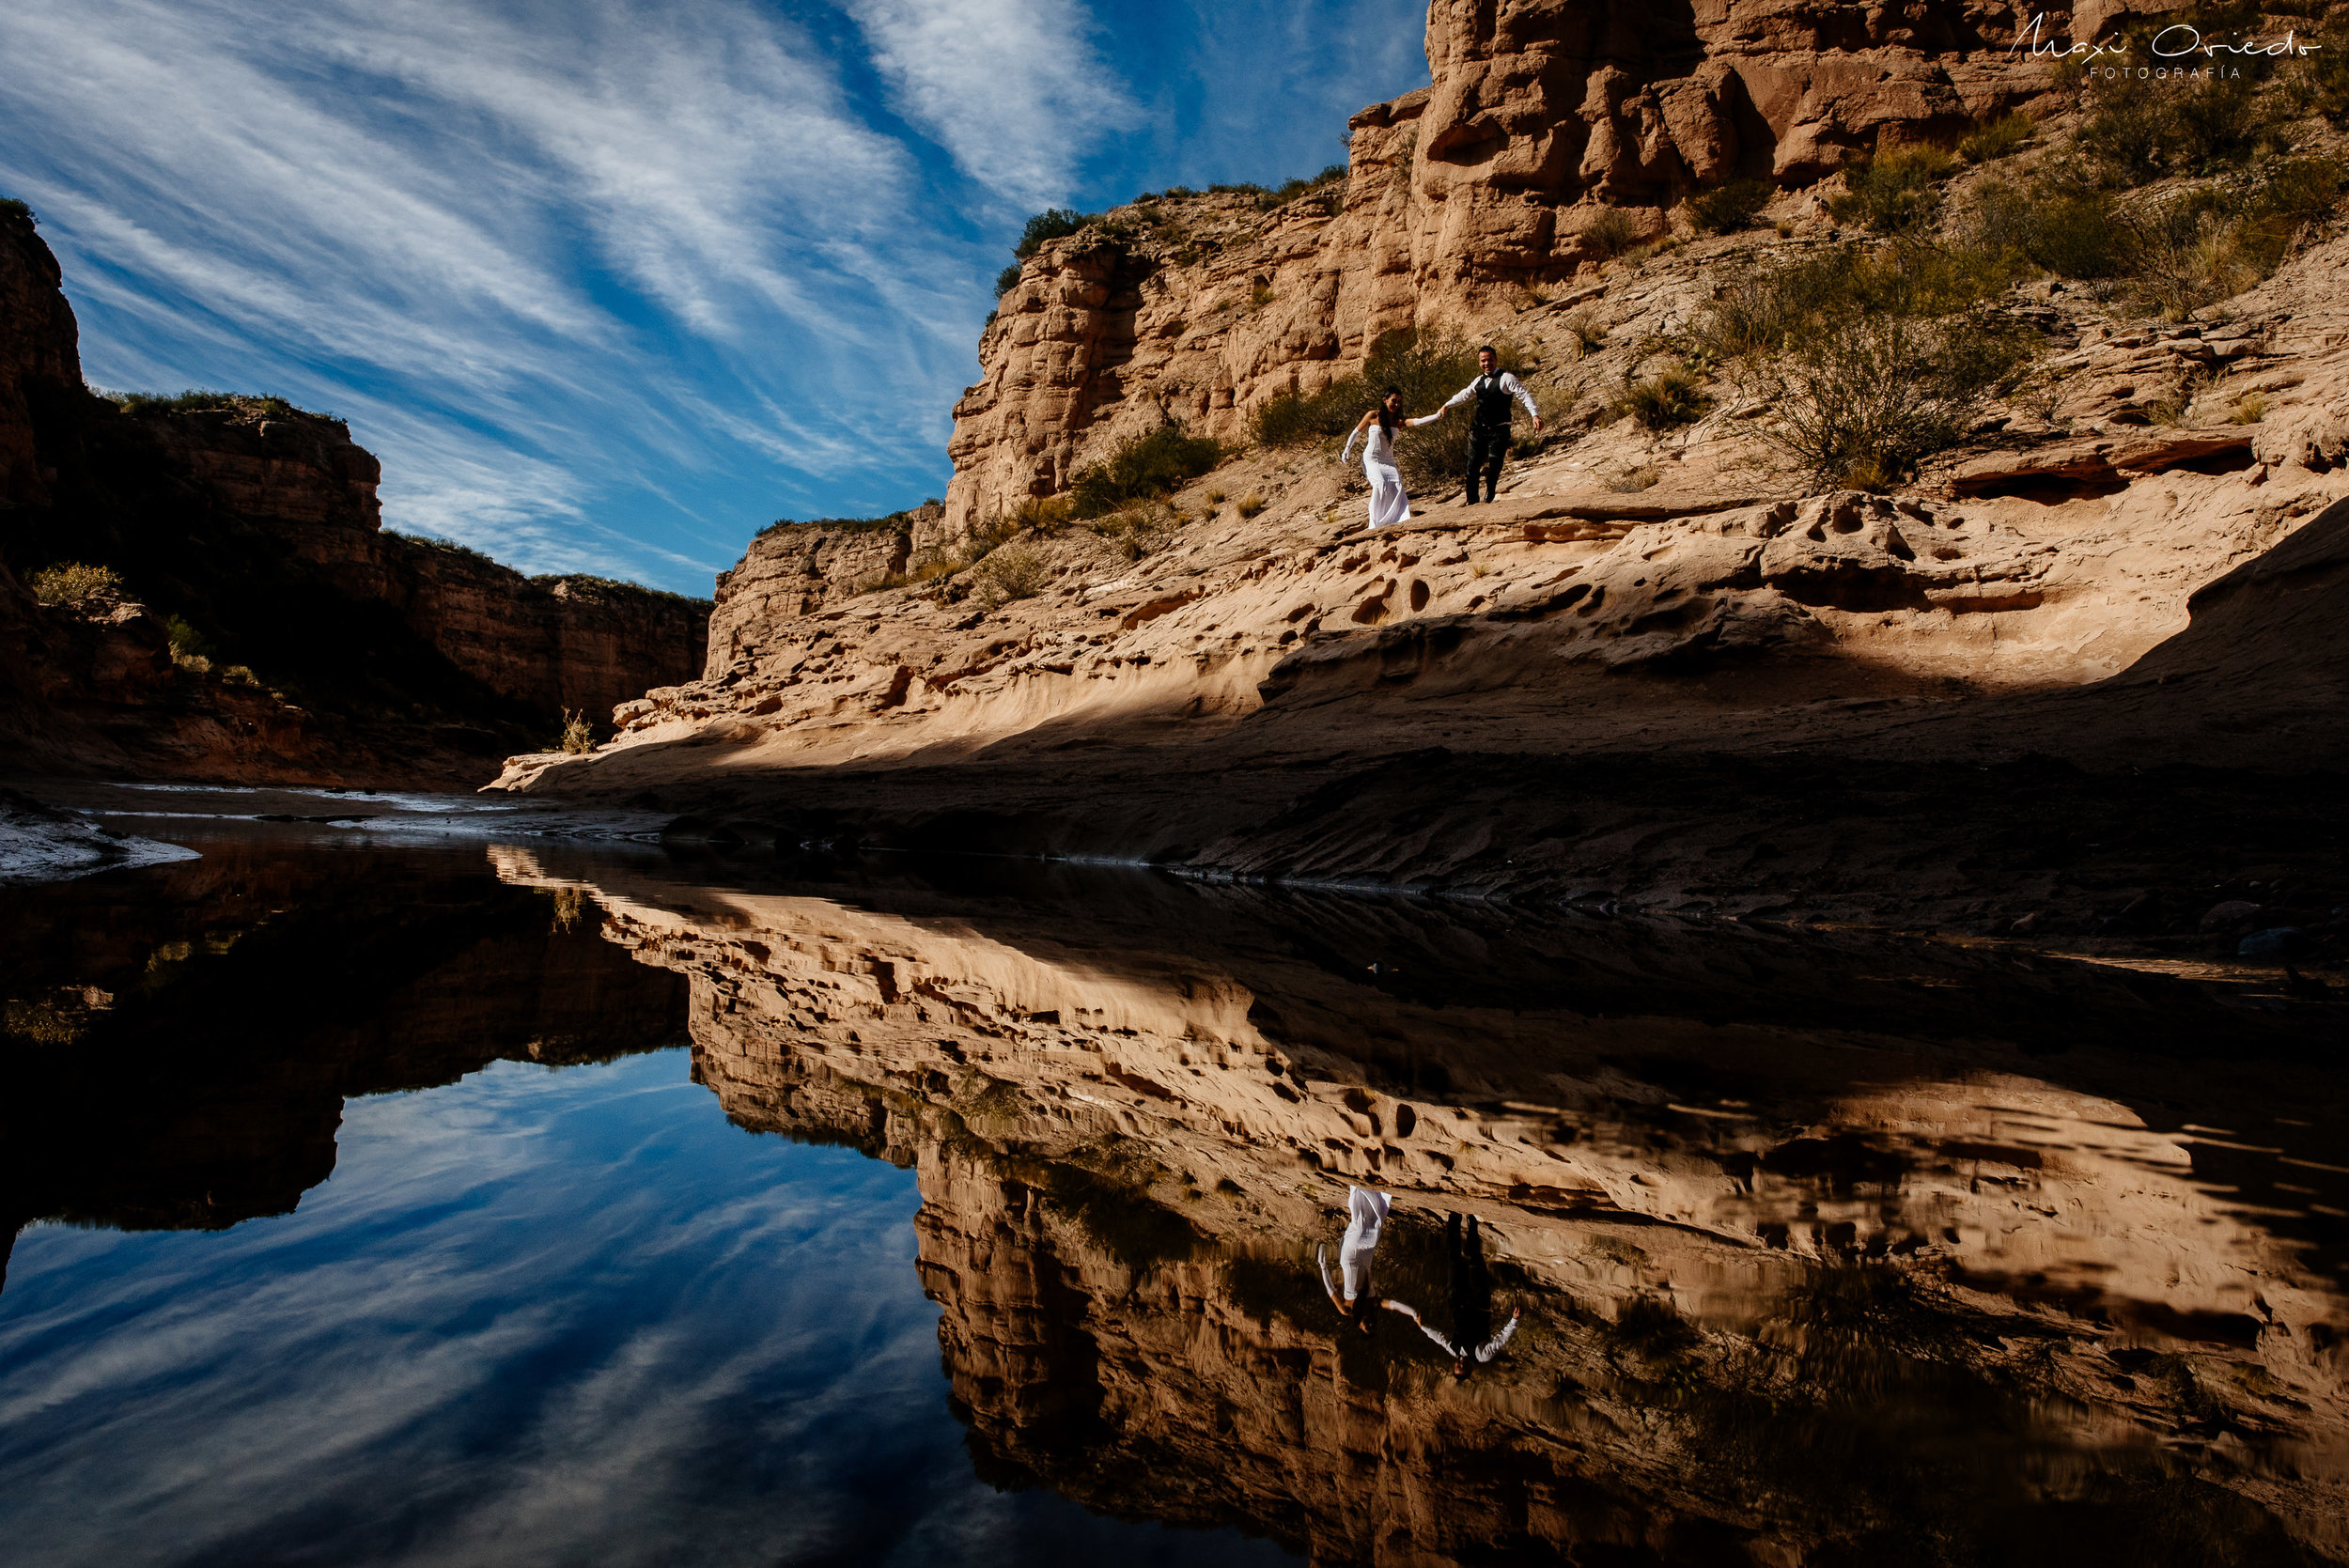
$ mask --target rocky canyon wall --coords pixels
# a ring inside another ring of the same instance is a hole
[[[1978,119],[2041,101],[2054,84],[2054,62],[2010,52],[2040,7],[1931,0],[1898,7],[1726,0],[1663,8],[1624,0],[1435,0],[1424,39],[1432,84],[1353,116],[1346,181],[1264,212],[1251,194],[1171,195],[1126,207],[1034,254],[981,338],[982,379],[957,404],[947,532],[1067,488],[1073,472],[1118,438],[1171,420],[1221,438],[1244,435],[1250,410],[1282,390],[1313,390],[1360,366],[1381,334],[1406,328],[1476,330],[1505,324],[1526,284],[1572,279],[1613,253],[1593,236],[1601,220],[1661,236],[1674,203],[1723,180],[1756,178],[1792,194],[1834,175],[1851,154],[1952,135]],[[2046,8],[2041,36],[2095,38],[2145,3],[2094,0]]]
[[[14,575],[0,575],[9,620],[23,627],[11,724],[31,744],[25,766],[190,770],[206,777],[396,777],[406,756],[463,777],[521,742],[543,740],[568,709],[598,722],[646,690],[694,678],[703,667],[708,604],[587,576],[532,579],[474,552],[383,532],[377,492],[381,467],[339,421],[300,411],[275,398],[224,396],[117,404],[82,386],[75,324],[56,262],[26,216],[0,212],[0,555]],[[22,589],[26,573],[62,560],[111,567],[122,590],[70,606],[37,605]],[[210,658],[192,660],[184,636],[176,660],[166,617],[192,630]],[[203,662],[252,670],[251,682],[223,682]],[[356,732],[388,724],[402,732],[366,740]]]

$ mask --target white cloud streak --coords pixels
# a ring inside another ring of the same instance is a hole
[[[1106,135],[1138,124],[1141,112],[1102,61],[1095,46],[1091,15],[1072,0],[847,0],[847,8],[864,33],[875,65],[891,86],[896,110],[944,146],[967,175],[1011,201],[1032,210],[1061,201],[1070,194],[1081,158]]]
[[[101,384],[266,389],[340,411],[385,459],[387,520],[486,547],[531,569],[615,569],[701,590],[765,515],[726,514],[751,488],[777,504],[861,484],[912,500],[941,469],[947,410],[966,375],[986,261],[937,225],[918,150],[865,123],[819,42],[789,20],[744,0],[591,0],[557,8],[428,0],[332,0],[290,11],[255,0],[94,0],[82,6],[0,8],[0,185],[34,202],[84,312],[86,365]],[[659,529],[605,514],[633,510],[669,514]]]

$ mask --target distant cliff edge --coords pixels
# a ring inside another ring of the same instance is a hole
[[[341,423],[269,397],[226,396],[109,399],[82,382],[76,325],[57,263],[26,212],[0,207],[0,736],[9,743],[12,770],[323,784],[474,784],[504,753],[549,742],[573,712],[601,730],[615,705],[701,673],[709,603],[590,576],[530,578],[468,549],[382,532],[376,492],[381,467]]]

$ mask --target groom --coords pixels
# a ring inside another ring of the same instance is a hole
[[[1514,374],[1499,370],[1496,350],[1489,344],[1478,349],[1479,376],[1444,404],[1437,417],[1457,405],[1473,400],[1464,505],[1477,505],[1479,475],[1483,475],[1485,502],[1493,500],[1501,465],[1511,442],[1512,402],[1520,403],[1532,418],[1534,431],[1539,432],[1545,427],[1532,397]]]

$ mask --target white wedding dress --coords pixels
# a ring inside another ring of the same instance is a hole
[[[1369,528],[1375,530],[1409,520],[1412,515],[1394,458],[1392,439],[1385,427],[1375,419],[1367,427],[1363,458],[1365,475],[1371,485]],[[1360,427],[1349,438],[1340,460],[1350,461],[1356,440],[1366,433]],[[1432,422],[1436,415],[1423,419],[1406,420],[1401,423],[1410,427]]]

